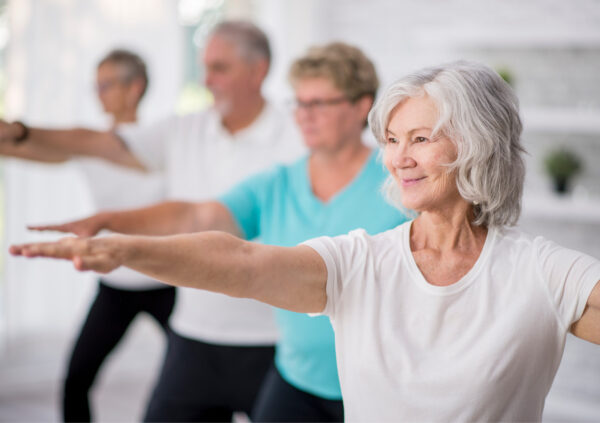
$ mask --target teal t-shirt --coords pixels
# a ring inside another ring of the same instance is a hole
[[[373,151],[360,172],[351,182],[326,203],[313,195],[308,173],[308,157],[304,158],[289,166],[279,165],[268,171],[256,175],[237,185],[218,200],[227,207],[242,230],[246,239],[259,238],[265,245],[294,246],[308,239],[323,236],[337,236],[362,227],[371,235],[393,228],[407,220],[401,212],[387,204],[379,190],[387,175],[379,160],[377,152]],[[276,317],[280,332],[280,338],[276,346],[275,364],[282,377],[289,383],[300,390],[328,399],[342,399],[338,379],[333,330],[327,316],[311,317],[305,314],[276,309]]]

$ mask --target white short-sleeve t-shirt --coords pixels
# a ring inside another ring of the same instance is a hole
[[[336,238],[319,238],[305,242],[320,254],[327,266],[327,304],[323,313],[329,316],[335,331],[339,373],[347,421],[541,421],[544,402],[560,362],[567,332],[571,324],[580,318],[592,289],[600,279],[600,262],[584,254],[560,247],[541,237],[533,238],[515,229],[489,230],[485,245],[475,265],[459,282],[443,287],[430,285],[423,277],[414,260],[409,243],[411,221],[392,230],[371,237],[361,229]]]
[[[198,201],[213,200],[243,179],[278,162],[287,162],[300,156],[305,151],[300,136],[291,117],[268,103],[252,125],[232,135],[223,128],[219,114],[214,109],[185,116],[175,116],[145,128],[126,128],[117,132],[138,158],[151,170],[161,170],[165,173],[168,198],[175,200]],[[268,306],[253,300],[233,298],[221,294],[181,287],[169,325],[179,334],[191,338],[213,343],[236,345],[271,345],[277,340],[277,332],[272,309]]]

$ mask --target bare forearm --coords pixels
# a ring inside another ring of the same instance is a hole
[[[167,237],[147,237],[125,238],[124,242],[129,252],[121,255],[125,258],[123,265],[173,285],[202,289],[225,294],[230,296],[255,299],[278,307],[300,312],[321,312],[326,304],[325,282],[327,273],[324,264],[313,249],[304,246],[287,248],[251,243],[221,232],[205,232],[197,234],[178,235]]]
[[[115,136],[107,132],[80,128],[66,129],[44,129],[31,127],[27,138],[24,142],[67,153],[77,155],[96,155],[101,153],[106,149],[102,147],[103,142]]]
[[[226,232],[239,237],[242,235],[236,223],[230,213],[221,203],[215,202],[196,203],[184,202],[164,202],[152,206],[137,209],[118,211],[105,211],[83,219],[62,224],[40,225],[31,225],[28,229],[42,231],[56,231],[75,234],[81,237],[91,237],[103,230],[109,230],[116,233],[132,235],[151,235],[158,236],[214,230]]]
[[[48,257],[73,261],[78,270],[92,270],[105,273],[121,266],[125,266],[172,285],[189,287],[218,292],[235,297],[252,298],[279,307],[299,312],[321,312],[325,306],[327,270],[323,261],[315,251],[306,246],[290,247],[279,247],[262,245],[245,241],[224,232],[205,232],[164,237],[151,237],[120,235],[103,238],[66,238],[57,242],[14,245],[10,247],[11,254],[29,257]]]
[[[72,156],[57,150],[45,148],[39,145],[34,145],[27,143],[23,143],[17,144],[11,141],[0,142],[0,155],[9,157],[45,163],[62,163],[69,160]]]
[[[25,142],[37,145],[47,150],[52,149],[64,154],[89,156],[101,158],[122,165],[137,168],[141,168],[140,164],[127,149],[116,135],[111,132],[79,128],[59,130],[36,128],[29,128],[29,135]]]
[[[219,232],[206,232],[201,234],[188,234],[163,237],[128,237],[116,238],[121,244],[117,254],[123,258],[122,265],[143,273],[172,285],[195,288],[218,292],[237,297],[249,297],[248,277],[250,260],[248,258],[252,250],[251,244],[229,235]]]
[[[108,131],[97,131],[89,129],[76,128],[72,129],[46,129],[30,127],[20,122],[7,122],[0,119],[0,142],[9,145],[1,154],[30,159],[43,161],[49,152],[53,152],[61,157],[69,158],[69,156],[80,155],[100,158],[120,165],[140,170],[145,170],[143,166],[116,134]],[[22,147],[15,149],[11,147],[17,144]]]
[[[164,202],[152,206],[131,210],[102,212],[97,215],[101,223],[101,229],[109,230],[117,233],[127,234],[150,235],[171,235],[193,231],[186,230],[191,226],[192,214],[193,209],[191,203],[183,202]]]
[[[98,215],[102,224],[101,229],[106,229],[117,233],[147,235],[170,235],[211,230],[218,230],[230,233],[236,236],[241,236],[232,218],[224,207],[216,202],[195,203],[179,201],[170,201],[139,209],[125,211],[105,212]]]

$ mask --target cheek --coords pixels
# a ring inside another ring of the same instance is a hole
[[[295,111],[293,114],[294,120],[297,125],[300,126],[303,121],[299,111]]]
[[[389,147],[386,145],[383,149],[383,163],[386,168],[390,174],[394,175],[394,168],[392,162],[392,153]]]

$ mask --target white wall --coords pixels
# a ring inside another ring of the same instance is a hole
[[[10,38],[7,59],[8,83],[6,101],[6,119],[19,118],[32,125],[49,127],[81,125],[103,127],[107,122],[96,99],[94,88],[96,62],[110,49],[119,46],[135,50],[146,60],[150,75],[150,87],[141,109],[141,121],[148,121],[173,111],[179,88],[181,69],[181,33],[177,20],[176,2],[169,0],[17,0],[9,4]],[[89,282],[93,275],[76,273],[69,264],[46,261],[33,262],[6,257],[4,281],[0,284],[2,304],[1,332],[8,341],[20,334],[71,330],[80,322],[96,284]],[[91,209],[87,191],[76,172],[68,166],[50,166],[5,160],[5,244],[58,237],[58,235],[32,234],[25,230],[25,224],[63,221],[87,214]]]
[[[279,102],[293,97],[286,78],[289,63],[310,46],[334,40],[343,40],[360,46],[375,61],[384,86],[408,71],[425,65],[461,58],[477,59],[494,66],[508,65],[515,74],[517,92],[534,115],[525,116],[525,139],[530,150],[528,185],[537,193],[544,190],[546,181],[540,170],[541,155],[549,142],[570,141],[589,163],[579,182],[584,191],[599,196],[597,163],[600,159],[600,139],[597,123],[600,113],[600,101],[596,95],[600,86],[600,7],[596,0],[537,0],[526,2],[515,0],[459,0],[415,2],[411,0],[231,0],[225,4],[229,16],[253,18],[266,31],[272,40],[274,63],[265,88],[266,94]],[[149,63],[152,80],[149,94],[144,103],[142,117],[148,119],[172,110],[179,81],[181,36],[177,23],[176,0],[16,0],[11,3],[11,40],[8,58],[9,70],[8,117],[21,117],[32,124],[49,125],[102,124],[103,120],[92,89],[95,62],[115,43],[139,50]],[[85,308],[85,299],[93,285],[74,282],[88,277],[74,274],[68,264],[36,262],[35,266],[7,259],[2,313],[12,332],[28,330],[40,324],[49,328],[74,324],[73,314]],[[87,213],[86,192],[72,172],[12,162],[7,168],[7,242],[41,238],[22,229],[25,223],[64,220]],[[591,235],[598,234],[598,223],[585,224],[580,231]],[[582,127],[595,129],[582,131],[579,123],[582,116],[589,116]],[[555,126],[558,121],[564,128],[558,133],[546,125]],[[558,215],[555,225],[562,224]]]

